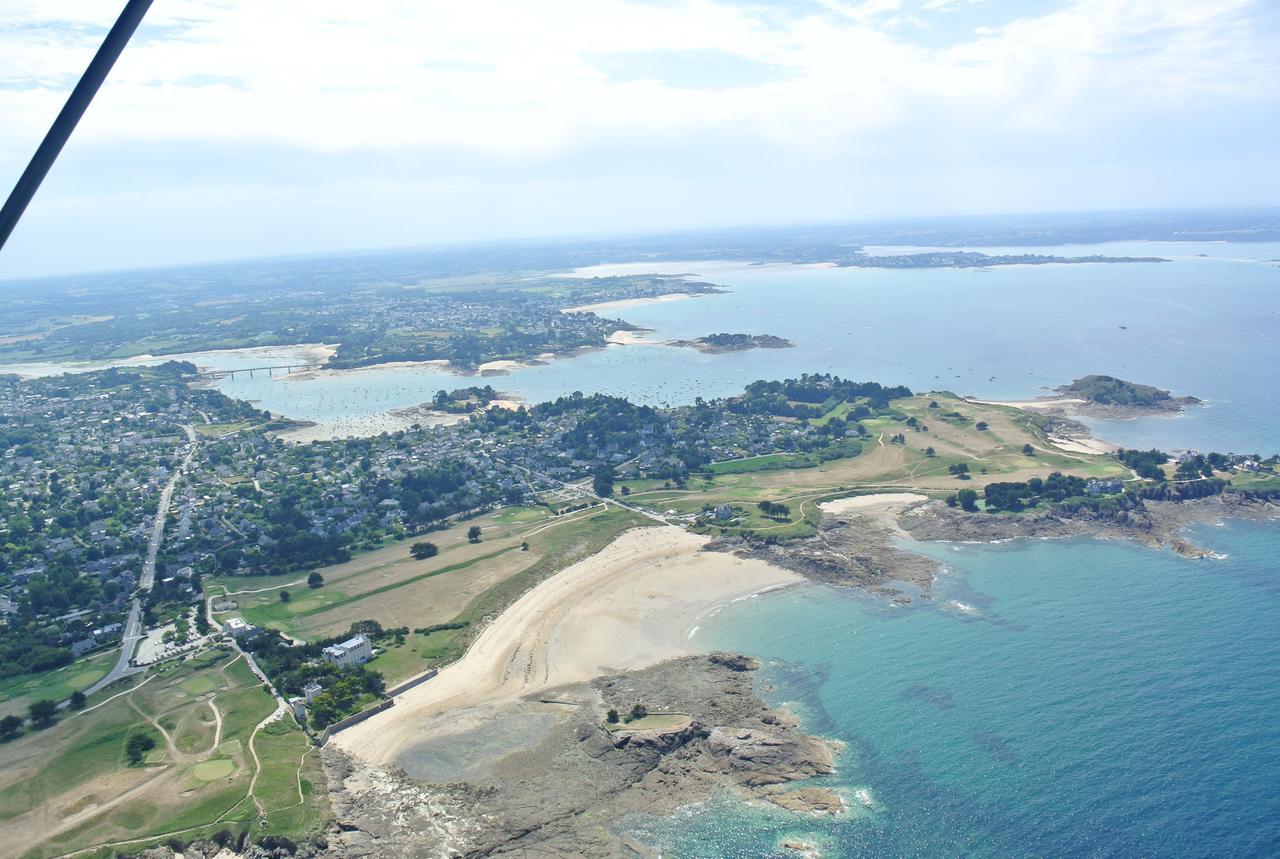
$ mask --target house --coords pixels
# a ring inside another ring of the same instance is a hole
[[[1098,480],[1100,479],[1089,479],[1085,485],[1085,492],[1092,496],[1114,494],[1121,492],[1123,489],[1123,481],[1116,479]]]
[[[731,518],[733,512],[731,506],[727,504],[720,504],[714,507],[714,515],[717,520],[727,520]]]
[[[92,636],[96,641],[101,642],[120,637],[122,633],[123,628],[121,623],[115,622],[93,630]]]
[[[238,640],[251,635],[256,631],[255,627],[248,623],[243,618],[235,617],[227,620],[224,624],[225,631],[231,634],[233,638]]]
[[[72,642],[71,648],[74,656],[78,657],[97,646],[97,643],[94,638],[91,637]]]
[[[300,697],[294,697],[287,700],[292,710],[294,716],[300,725],[305,725],[306,714],[305,711],[305,705],[306,701]]]
[[[323,691],[323,687],[315,681],[311,681],[303,687],[303,693],[306,703],[311,703],[318,694]]]
[[[372,659],[373,655],[371,644],[365,636],[358,635],[338,644],[325,647],[322,654],[325,661],[342,668],[356,667]]]

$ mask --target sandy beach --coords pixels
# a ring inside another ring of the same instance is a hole
[[[1090,437],[1071,437],[1050,435],[1046,437],[1052,445],[1064,451],[1087,454],[1108,455],[1112,454],[1119,450],[1119,446],[1103,440]]]
[[[611,345],[663,345],[661,341],[654,340],[646,338],[645,331],[620,330],[614,332],[607,337],[607,342]]]
[[[692,652],[689,638],[702,614],[734,598],[802,581],[799,575],[763,562],[721,553],[700,551],[708,539],[674,526],[641,528],[626,532],[599,553],[570,566],[527,593],[484,630],[461,660],[443,669],[437,677],[401,695],[393,708],[334,736],[332,743],[370,762],[391,763],[402,750],[425,737],[426,721],[439,714],[508,702],[545,689],[585,681],[612,670],[637,669]]]
[[[838,516],[854,513],[864,515],[877,521],[897,528],[897,514],[908,505],[930,500],[928,496],[916,493],[896,492],[854,496],[828,501],[819,505],[819,509],[827,514]]]
[[[143,354],[127,358],[98,361],[71,361],[31,362],[0,365],[0,373],[17,375],[21,378],[28,379],[71,373],[91,372],[116,367],[135,367],[152,366],[171,361],[187,361],[193,363],[201,370],[231,369],[221,359],[230,356],[242,358],[256,358],[267,364],[283,361],[295,363],[323,363],[337,351],[337,345],[321,344],[299,344],[293,345],[250,347],[159,355]]]
[[[597,313],[613,311],[631,307],[685,300],[695,298],[699,295],[684,293],[670,293],[661,296],[624,299],[583,305],[560,309],[565,313],[588,312]]]
[[[1061,410],[1067,407],[1086,405],[1088,401],[1079,398],[1057,397],[1043,397],[1029,400],[1013,401],[986,401],[972,398],[971,402],[987,405],[1005,406],[1028,411],[1048,411]]]

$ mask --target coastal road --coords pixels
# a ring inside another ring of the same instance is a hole
[[[142,620],[142,598],[151,590],[154,580],[157,557],[162,543],[165,525],[174,492],[178,483],[190,465],[196,452],[198,442],[195,430],[192,426],[182,425],[188,439],[187,450],[181,462],[161,492],[137,588],[123,630],[121,649],[117,662],[103,678],[85,690],[85,695],[90,695],[118,680],[146,670],[129,664],[138,643],[145,635]]]

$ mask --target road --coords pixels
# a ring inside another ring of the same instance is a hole
[[[582,483],[570,483],[532,470],[524,466],[515,466],[521,469],[528,475],[536,476],[547,481],[558,485],[562,488],[580,493],[606,504],[612,504],[640,515],[662,524],[671,524],[665,516],[648,509],[619,500],[616,496],[605,497],[597,494],[590,488]]]
[[[161,492],[149,539],[147,550],[138,583],[123,630],[121,651],[116,664],[102,679],[85,690],[85,695],[90,695],[123,678],[146,670],[129,664],[138,642],[146,636],[142,622],[142,599],[149,592],[153,585],[158,554],[163,538],[165,524],[175,488],[196,454],[198,441],[194,426],[182,425],[188,439],[187,451],[181,462]]]

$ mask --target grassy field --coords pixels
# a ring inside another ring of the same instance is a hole
[[[600,506],[548,521],[531,530],[518,531],[512,549],[473,568],[453,569],[436,579],[435,601],[410,603],[400,608],[411,616],[399,615],[412,630],[446,622],[465,624],[460,628],[440,630],[423,635],[412,632],[399,647],[386,640],[378,644],[384,650],[369,664],[392,685],[430,667],[442,665],[457,658],[484,623],[545,578],[579,560],[599,551],[623,531],[652,524],[651,520],[619,508]],[[544,520],[533,520],[528,509],[507,510],[495,516],[527,525]],[[370,611],[360,615],[388,625],[384,614]],[[519,550],[521,540],[529,542],[529,551]],[[443,588],[450,576],[460,580]],[[372,602],[356,603],[369,610]],[[358,619],[353,613],[341,622]],[[423,596],[408,588],[402,592]],[[478,580],[484,587],[473,587]]]
[[[183,663],[167,664],[124,693],[114,689],[99,693],[84,712],[63,715],[51,728],[28,732],[0,747],[0,838],[7,844],[24,846],[23,856],[42,857],[77,850],[117,844],[135,849],[170,835],[192,838],[221,830],[298,835],[317,832],[328,814],[313,752],[303,733],[286,717],[256,730],[276,706],[238,655],[216,648]],[[125,754],[126,741],[133,733],[149,733],[157,742],[144,764],[131,767]],[[259,779],[251,794],[248,788],[256,772]]]
[[[448,621],[467,600],[528,563],[528,555],[519,548],[527,538],[533,552],[538,530],[557,521],[548,511],[539,507],[507,508],[448,528],[361,554],[348,562],[318,570],[325,579],[323,588],[308,589],[305,574],[270,577],[220,577],[206,584],[207,594],[228,593],[240,608],[223,616],[239,614],[251,622],[276,628],[296,638],[310,639],[343,633],[355,620],[376,619],[386,627],[425,626]],[[419,562],[410,555],[411,544],[421,541],[433,542],[439,548],[439,555]],[[481,527],[481,542],[472,544],[465,535],[472,525]],[[280,602],[279,591],[288,590],[292,598],[288,604]]]
[[[1268,490],[1280,489],[1280,478],[1274,475],[1249,472],[1241,472],[1228,476],[1232,486],[1239,489]]]
[[[206,587],[207,593],[227,592],[239,607],[220,616],[240,615],[253,623],[274,628],[296,638],[309,639],[341,634],[355,621],[372,618],[386,627],[421,628],[454,621],[479,619],[528,587],[528,583],[601,548],[620,531],[649,521],[616,508],[585,510],[557,518],[542,507],[506,508],[446,529],[370,552],[343,564],[321,569],[326,584],[320,589],[307,589],[304,577],[219,578]],[[448,657],[453,640],[468,634],[465,630],[447,630],[425,636],[411,635],[402,647],[391,647],[373,664],[392,684]],[[408,548],[421,539],[437,544],[439,555],[421,562],[412,558]],[[472,524],[481,526],[481,543],[472,543],[465,537]],[[278,591],[290,591],[291,601],[282,604]],[[581,546],[594,547],[582,553]]]
[[[83,691],[105,675],[118,658],[118,648],[80,659],[62,668],[36,675],[24,675],[0,681],[0,717],[11,714],[23,715],[30,703],[40,699],[64,700],[75,691]]]
[[[727,533],[751,531],[784,539],[811,534],[819,517],[816,505],[827,499],[858,491],[871,492],[913,491],[940,498],[966,487],[977,489],[992,481],[1020,481],[1057,471],[1087,477],[1129,477],[1128,471],[1111,457],[1064,452],[1052,446],[1031,416],[1012,408],[972,403],[949,395],[932,394],[893,401],[894,414],[861,421],[868,431],[861,455],[801,468],[785,468],[785,455],[775,454],[714,464],[712,480],[690,480],[687,489],[665,488],[656,481],[627,482],[631,500],[656,510],[695,513],[710,505],[730,504],[736,511],[732,524],[714,523],[708,530]],[[765,500],[789,505],[791,514],[784,520],[765,517],[756,506]],[[972,479],[961,482],[947,470],[956,463],[965,463]],[[894,444],[891,438],[902,433],[906,444]],[[1021,452],[1024,444],[1032,445],[1034,456]],[[988,429],[978,430],[977,423],[984,422]],[[915,418],[916,426],[908,426],[908,418]]]

